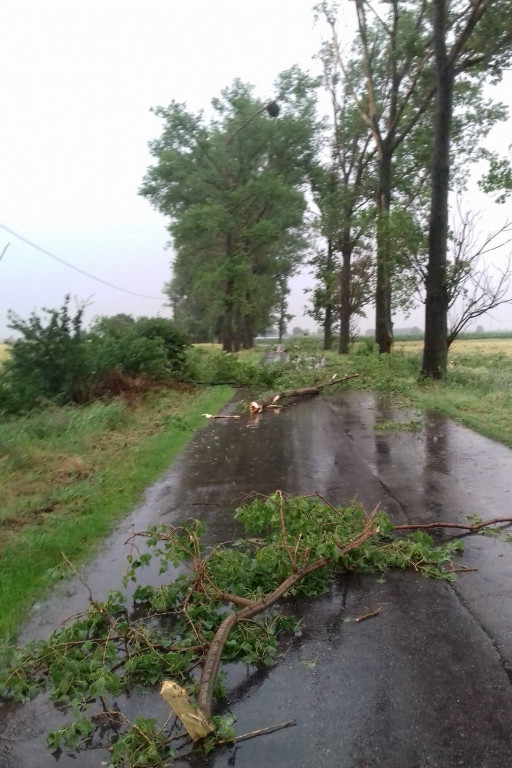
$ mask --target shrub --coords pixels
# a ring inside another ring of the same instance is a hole
[[[32,313],[26,321],[10,311],[8,315],[9,327],[21,334],[21,338],[15,340],[10,350],[10,355],[2,367],[0,383],[0,408],[17,411],[32,407],[38,402],[51,401],[61,403],[84,401],[88,397],[89,389],[88,364],[86,350],[86,335],[82,328],[84,306],[80,306],[72,317],[69,307],[70,299],[68,294],[61,309],[42,309],[47,318]]]
[[[135,376],[145,374],[155,379],[160,379],[169,373],[168,362],[162,339],[147,339],[141,338],[131,329],[118,335],[106,335],[92,338],[90,342],[90,361],[93,371],[94,384],[98,384],[115,369],[129,376]]]
[[[74,315],[69,312],[70,297],[66,295],[62,309],[43,309],[43,318],[34,313],[25,321],[13,313],[9,313],[10,327],[22,336],[12,344],[9,357],[0,370],[0,412],[17,413],[50,403],[61,405],[71,403],[82,403],[100,396],[116,394],[130,388],[131,382],[126,377],[145,377],[146,381],[161,380],[182,370],[185,359],[186,338],[176,330],[172,322],[164,318],[142,318],[136,321],[126,315],[118,315],[111,318],[99,318],[92,332],[84,331],[82,325],[84,306],[79,307]],[[114,390],[110,387],[114,376],[124,385]]]
[[[172,321],[164,318],[155,317],[153,318],[142,317],[137,320],[133,327],[133,331],[138,338],[156,341],[157,340],[161,341],[166,357],[167,362],[169,369],[172,373],[180,373],[186,358],[186,354],[185,350],[188,345],[188,341],[186,337],[176,329]]]
[[[98,319],[91,335],[91,361],[94,372],[95,380],[101,379],[114,370],[120,371],[129,376],[136,376],[143,374],[155,379],[160,379],[170,374],[177,374],[182,370],[186,356],[185,349],[188,343],[186,338],[178,331],[170,320],[163,318],[150,318],[144,317],[132,322],[118,322],[119,315],[112,318],[104,317]]]

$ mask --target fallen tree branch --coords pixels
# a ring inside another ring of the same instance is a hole
[[[512,523],[512,518],[494,518],[494,519],[470,525],[466,525],[457,523],[442,522],[419,524],[410,524],[394,526],[395,530],[421,530],[440,528],[452,528],[470,531],[476,531],[488,526],[495,525],[502,523]]]
[[[219,626],[208,650],[205,661],[200,681],[197,701],[199,713],[209,722],[211,716],[214,684],[217,676],[224,647],[233,628],[242,621],[262,613],[274,604],[298,582],[306,576],[332,563],[332,557],[324,557],[292,574],[271,593],[265,597],[229,615]],[[362,532],[339,551],[338,560],[355,549],[376,533],[376,529],[373,526],[373,519],[369,519]]]
[[[206,413],[205,413],[201,415],[208,419],[239,419],[241,415],[234,415],[220,414],[214,415]]]
[[[359,377],[359,374],[352,374],[339,379],[336,379],[325,384],[282,391],[264,400],[260,403],[254,401],[250,403],[249,410],[253,413],[257,413],[276,406],[277,401],[294,398],[308,397],[320,394],[326,388],[337,385],[351,379]]]
[[[272,733],[276,731],[290,727],[293,727],[297,724],[296,719],[279,724],[262,728],[237,736],[230,740],[226,739],[216,743],[218,744],[237,743],[241,741],[248,740],[258,736]]]
[[[380,607],[372,611],[353,620],[355,624],[356,623],[360,623],[366,620],[374,617],[380,614],[381,610],[381,607]]]

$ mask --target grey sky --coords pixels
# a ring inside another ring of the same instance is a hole
[[[76,0],[3,0],[0,9],[0,69],[2,73],[0,137],[0,222],[58,256],[110,283],[157,298],[170,274],[165,221],[136,193],[150,160],[146,142],[160,134],[160,121],[149,112],[151,107],[178,99],[197,111],[237,76],[256,85],[259,96],[270,98],[275,75],[296,63],[305,68],[316,69],[311,57],[320,47],[322,30],[313,27],[312,0],[260,0],[256,3],[239,0],[191,0],[185,3],[174,0],[88,0],[87,4]],[[162,300],[142,299],[102,285],[37,252],[0,228],[0,251],[8,241],[10,245],[0,264],[0,339],[7,335],[6,312],[9,307],[25,318],[35,308],[59,306],[66,292],[80,299],[92,298],[89,316],[125,312],[133,315],[167,313]],[[298,315],[291,325],[302,324],[304,278],[294,281],[291,311]],[[498,140],[509,144],[505,134]]]

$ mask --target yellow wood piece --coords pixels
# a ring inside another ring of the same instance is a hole
[[[174,712],[181,721],[192,739],[196,741],[204,737],[214,730],[214,726],[202,713],[199,709],[192,704],[185,689],[173,681],[164,681],[160,693],[164,699],[170,706]]]

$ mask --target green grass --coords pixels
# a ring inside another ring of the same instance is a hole
[[[204,424],[203,412],[216,413],[233,393],[229,387],[216,387],[192,393],[165,390],[147,395],[143,401],[133,406],[120,401],[97,403],[83,407],[50,408],[43,412],[10,420],[3,424],[0,436],[0,484],[2,488],[2,504],[0,518],[0,638],[6,640],[12,637],[32,602],[52,584],[52,571],[61,561],[61,551],[77,564],[89,557],[95,545],[108,534],[113,524],[137,504],[144,489],[162,473],[198,427]]]
[[[345,386],[387,393],[396,401],[405,405],[415,405],[440,411],[481,433],[512,447],[512,356],[507,348],[496,353],[491,339],[482,353],[481,345],[488,342],[458,342],[450,352],[447,378],[442,381],[420,380],[421,354],[419,349],[402,350],[398,345],[393,354],[379,356],[369,343],[356,344],[348,356],[340,356],[335,353],[328,353],[330,372],[336,371],[341,375],[348,373],[359,373],[360,377]]]

